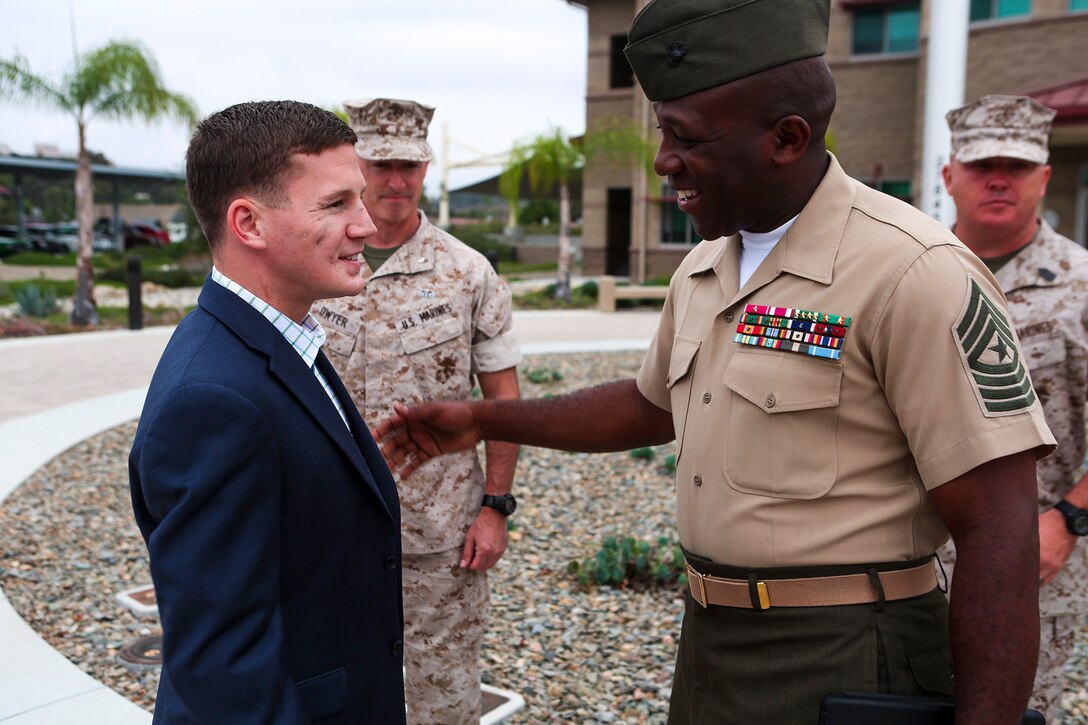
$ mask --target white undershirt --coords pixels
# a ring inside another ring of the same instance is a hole
[[[762,233],[740,231],[742,246],[740,262],[740,272],[739,287],[743,287],[751,276],[796,220],[797,215],[773,231]]]

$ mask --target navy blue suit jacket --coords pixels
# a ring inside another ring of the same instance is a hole
[[[130,486],[136,520],[148,547],[164,635],[164,659],[154,723],[404,723],[399,506],[395,484],[372,438],[331,365],[321,354],[316,363],[343,403],[351,428],[350,433],[314,374],[273,325],[247,303],[208,278],[197,309],[183,320],[168,344],[152,380],[130,456]]]

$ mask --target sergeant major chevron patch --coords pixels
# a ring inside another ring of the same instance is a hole
[[[968,275],[968,289],[962,312],[952,331],[958,343],[966,373],[972,380],[976,396],[984,414],[987,418],[1013,414],[1031,407],[1037,398],[1022,360],[1018,343],[1002,308],[992,302],[974,278]]]

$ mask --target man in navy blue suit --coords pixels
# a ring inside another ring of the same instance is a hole
[[[130,457],[130,485],[136,519],[148,547],[162,623],[164,660],[154,721],[158,723],[404,723],[399,508],[395,484],[345,388],[320,349],[326,335],[308,311],[315,300],[361,292],[359,252],[375,229],[361,199],[365,184],[355,158],[355,133],[332,114],[308,104],[285,102],[242,103],[209,116],[197,128],[187,152],[187,186],[192,206],[210,243],[214,265],[195,310],[178,326],[154,374]]]

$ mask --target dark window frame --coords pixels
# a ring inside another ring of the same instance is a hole
[[[610,44],[610,52],[609,87],[613,89],[630,88],[634,87],[634,75],[630,65],[623,52],[627,42],[626,34],[611,35]]]
[[[852,27],[851,54],[856,57],[917,55],[919,48],[921,31],[920,26],[921,21],[920,0],[905,0],[896,2],[860,4],[852,8]],[[890,21],[893,13],[905,11],[914,13],[916,23],[913,29],[913,36],[910,40],[912,47],[900,49],[891,49]],[[859,23],[871,22],[877,19],[881,25],[880,34],[880,49],[875,49],[870,43],[859,47]]]
[[[983,23],[993,21],[1005,21],[1031,17],[1033,10],[1033,0],[1026,0],[1027,4],[1026,10],[1002,14],[1001,9],[1001,0],[970,0],[969,23]],[[982,4],[988,4],[989,8],[979,13]]]

